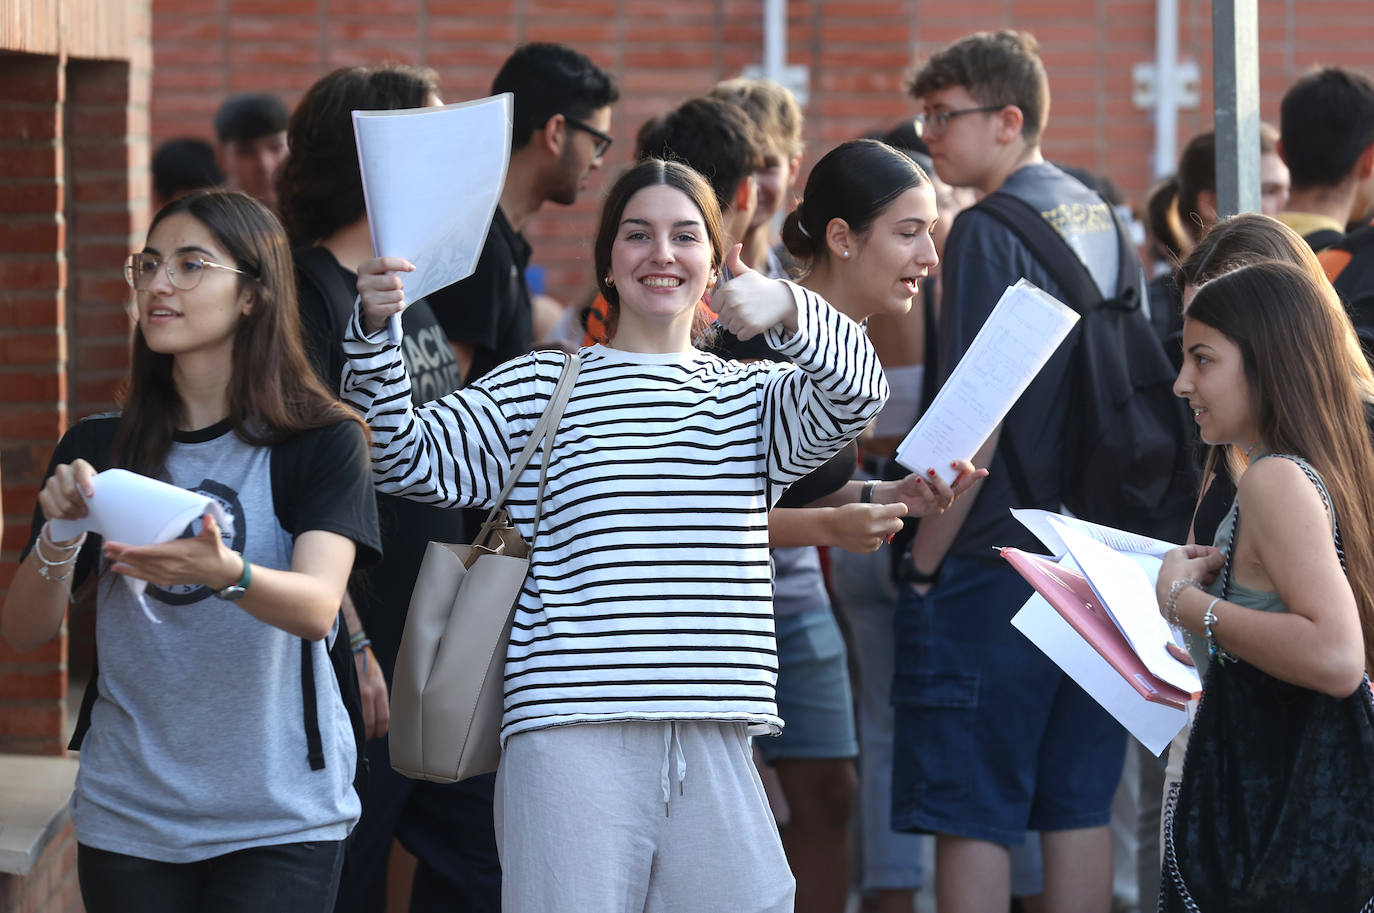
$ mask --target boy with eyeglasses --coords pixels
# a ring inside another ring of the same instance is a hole
[[[895,618],[896,643],[893,826],[899,830],[937,834],[937,894],[940,913],[1005,913],[1010,891],[1009,846],[1021,844],[1027,830],[1040,831],[1044,862],[1044,907],[1060,913],[1097,913],[1111,906],[1110,802],[1122,772],[1126,732],[1009,622],[1033,591],[992,549],[999,545],[1041,551],[1037,542],[1009,513],[1011,507],[1061,508],[1060,466],[1066,432],[1069,370],[1079,337],[1072,333],[972,460],[992,470],[975,496],[962,498],[941,516],[922,520],[910,557]],[[1040,146],[1050,104],[1049,82],[1034,39],[1023,32],[972,33],[940,50],[916,70],[909,83],[937,174],[953,186],[1018,197],[1054,228],[1087,268],[1104,297],[1116,294],[1119,270],[1141,271],[1139,261],[1121,262],[1111,209],[1097,194],[1041,157]],[[1065,293],[1021,240],[997,218],[975,206],[959,215],[951,230],[945,253],[937,377],[943,382],[965,352],[1007,286],[1024,277],[1062,299]],[[1009,447],[1020,467],[1008,468]],[[1015,492],[1029,487],[1031,504]]]
[[[521,232],[528,219],[547,201],[566,206],[573,204],[611,145],[611,107],[620,97],[613,78],[582,54],[562,44],[536,43],[519,46],[503,65],[492,83],[492,94],[511,92],[514,98],[512,146],[506,181],[474,275],[427,297],[447,336],[468,385],[504,362],[530,351],[533,341],[532,305],[524,274],[533,251]]]

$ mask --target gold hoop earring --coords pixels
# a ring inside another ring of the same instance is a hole
[[[608,274],[604,280],[606,287],[614,287],[614,280],[612,276]]]

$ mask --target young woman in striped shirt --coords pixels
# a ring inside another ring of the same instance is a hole
[[[504,869],[503,904],[508,913],[556,910],[791,911],[794,886],[749,750],[748,735],[778,733],[767,510],[788,485],[825,461],[866,426],[887,398],[882,371],[861,328],[812,292],[756,275],[730,257],[735,279],[713,296],[721,325],[745,339],[761,333],[794,364],[728,362],[693,348],[696,305],[724,261],[717,204],[706,181],[683,165],[649,159],[626,172],[608,194],[594,246],[598,285],[613,309],[611,345],[588,347],[553,448],[540,528],[533,530],[538,465],[526,469],[506,504],[533,549],[530,578],[520,596],[507,661],[503,759],[496,786],[497,831]],[[509,362],[471,386],[418,409],[411,407],[403,361],[381,332],[386,318],[403,306],[404,261],[386,258],[360,267],[361,308],[345,342],[344,397],[365,413],[374,431],[374,471],[379,488],[435,504],[489,506],[555,387],[563,357],[540,352]]]

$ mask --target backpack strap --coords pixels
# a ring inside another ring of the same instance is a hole
[[[293,469],[304,459],[302,448],[311,436],[298,434],[272,447],[269,455],[270,481],[274,514],[283,529],[294,529],[295,500],[292,496]],[[307,746],[307,755],[311,770],[319,770],[326,767],[319,724],[312,642],[301,637],[300,675],[303,723]],[[337,636],[348,637],[339,612],[340,626]],[[339,284],[344,284],[340,275]]]
[[[1315,231],[1303,237],[1315,254],[1316,253],[1339,244],[1344,240],[1345,233],[1336,229],[1324,228]]]
[[[986,197],[972,208],[986,213],[996,219],[1017,236],[1060,287],[1066,298],[1066,303],[1081,315],[1100,305],[1104,297],[1088,269],[1062,236],[1029,203],[1009,193],[997,192]],[[1109,205],[1118,243],[1118,279],[1112,306],[1133,309],[1140,306],[1138,278],[1129,267],[1133,258],[1126,232],[1114,210]]]
[[[326,767],[319,724],[315,685],[312,642],[301,637],[301,680],[304,721],[308,751],[307,756],[311,770],[320,770]]]
[[[1066,297],[1065,303],[1081,315],[1102,306],[1112,306],[1130,310],[1140,306],[1138,279],[1129,268],[1133,258],[1125,230],[1113,209],[1112,216],[1118,243],[1118,278],[1115,298],[1106,303],[1091,273],[1063,237],[1030,204],[1010,193],[998,192],[989,195],[973,207],[992,216],[1015,235],[1056,282]],[[1020,504],[1028,507],[1036,505],[1026,468],[1005,428],[997,446],[1002,453],[1009,480]]]
[[[103,413],[80,420],[75,427],[91,436],[83,444],[83,456],[99,471],[110,468],[113,457],[113,445],[117,432],[120,413]],[[91,672],[84,691],[71,738],[67,747],[70,751],[79,751],[86,733],[89,729],[93,707],[98,694],[98,678],[99,672],[98,649],[98,644],[92,650]]]

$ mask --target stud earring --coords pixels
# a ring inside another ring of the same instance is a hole
[[[850,256],[850,251],[846,250],[842,252],[842,257],[846,259]]]
[[[614,287],[614,280],[612,275],[608,274],[605,278],[605,285],[608,287]]]

